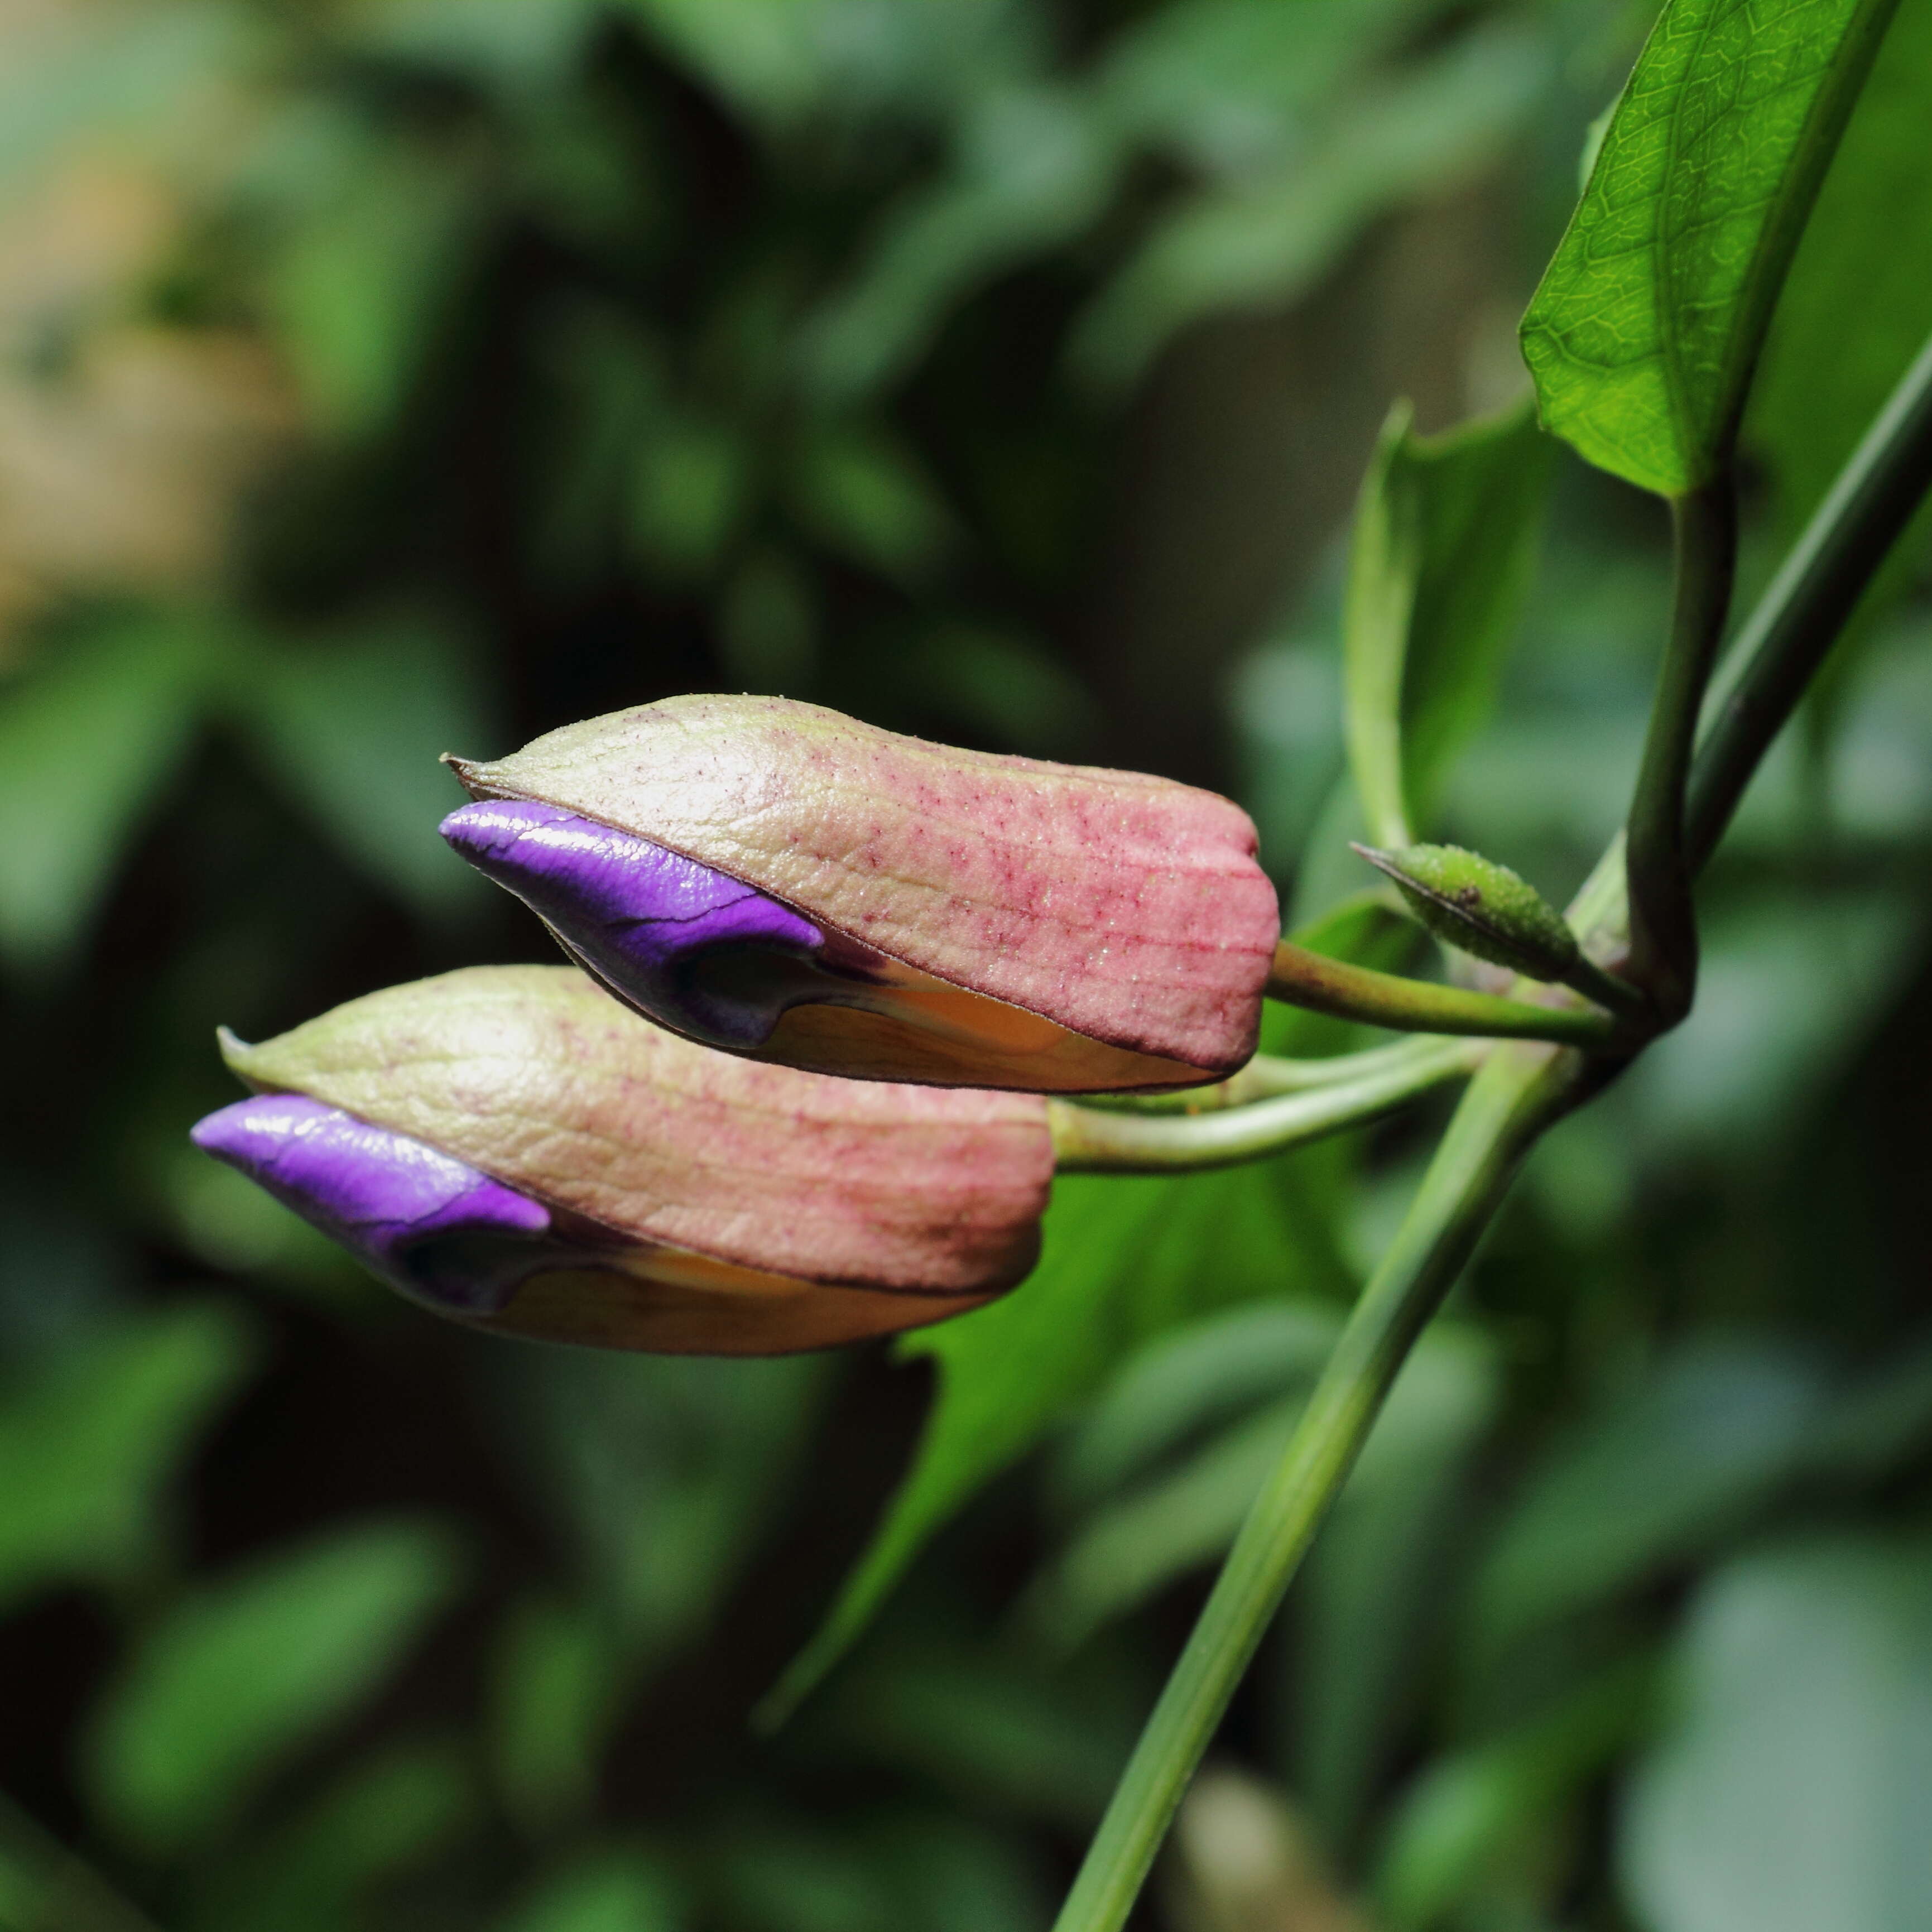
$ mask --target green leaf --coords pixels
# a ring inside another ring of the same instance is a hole
[[[314,158],[296,154],[284,160],[292,177],[330,184],[328,205],[298,209],[267,278],[267,304],[313,424],[347,442],[368,437],[387,428],[418,380],[474,263],[487,203],[471,171],[455,154],[371,136],[353,122],[338,130],[338,150],[318,170]],[[315,136],[314,128],[298,128],[297,137]]]
[[[909,1614],[894,1631],[870,1646],[814,1706],[808,1718],[813,1748],[850,1753],[935,1785],[961,1808],[981,1815],[990,1808],[1082,1830],[1099,1817],[1131,1748],[1139,1715],[1136,1675],[1106,1668],[1076,1673],[1059,1669],[1001,1634],[970,1643],[951,1636],[946,1622],[914,1594]]]
[[[1290,1400],[1271,1404],[1225,1430],[1178,1466],[1134,1492],[1097,1510],[1030,1589],[1024,1604],[1024,1620],[1031,1631],[1054,1652],[1070,1652],[1108,1622],[1130,1612],[1167,1585],[1223,1556],[1294,1431],[1307,1394],[1305,1384]]]
[[[1496,1408],[1499,1379],[1493,1349],[1480,1331],[1438,1320],[1406,1363],[1333,1516],[1314,1545],[1299,1586],[1298,1643],[1292,1652],[1294,1724],[1288,1735],[1294,1784],[1329,1844],[1342,1849],[1358,1834],[1369,1801],[1413,1715],[1423,1667],[1448,1610],[1445,1588],[1463,1527],[1472,1466]]]
[[[1162,1338],[1118,1375],[1056,1456],[1052,1486],[1061,1510],[1070,1514],[1092,1508],[1152,1470],[1209,1430],[1313,1379],[1325,1360],[1341,1322],[1338,1310],[1298,1301],[1239,1309]]]
[[[1343,628],[1347,730],[1352,767],[1372,839],[1389,847],[1412,843],[1414,819],[1428,812],[1449,761],[1486,719],[1530,577],[1546,490],[1549,448],[1527,403],[1434,436],[1415,434],[1407,404],[1398,404],[1385,424],[1358,499],[1350,554]]]
[[[926,575],[953,545],[957,535],[951,515],[910,454],[877,429],[848,428],[817,434],[800,452],[791,485],[800,520],[829,546],[889,578],[914,584]]]
[[[1533,1858],[1544,1851],[1538,1830],[1648,1720],[1655,1701],[1654,1660],[1644,1658],[1613,1666],[1590,1678],[1551,1709],[1502,1735],[1434,1760],[1401,1797],[1381,1860],[1376,1886],[1387,1921],[1400,1932],[1420,1932],[1483,1889],[1512,1851],[1526,1846]]]
[[[1706,1342],[1685,1348],[1632,1391],[1560,1442],[1504,1524],[1478,1582],[1476,1607],[1480,1641],[1501,1647],[1528,1628],[1650,1580],[1665,1564],[1694,1554],[1741,1526],[1798,1466],[1825,1406],[1820,1375],[1800,1357],[1770,1345]]]
[[[518,1473],[535,1478],[540,1508],[568,1535],[592,1603],[621,1652],[634,1664],[655,1664],[692,1640],[713,1614],[797,1476],[808,1437],[836,1369],[836,1358],[812,1354],[758,1360],[656,1356],[556,1348],[528,1364],[520,1380],[529,1429],[516,1444]]]
[[[497,1640],[490,1711],[490,1756],[497,1788],[506,1810],[532,1838],[541,1838],[590,1808],[602,1748],[622,1707],[614,1690],[621,1663],[604,1621],[572,1604],[535,1598],[514,1607]]]
[[[1068,1648],[1176,1579],[1224,1555],[1292,1432],[1340,1322],[1334,1310],[1271,1304],[1235,1311],[1157,1342],[1115,1382],[1068,1446],[1064,1486],[1084,1498],[1068,1546],[1041,1572],[1025,1600],[1028,1621],[1055,1648]],[[1405,1366],[1318,1550],[1331,1558],[1318,1587],[1313,1661],[1298,1708],[1301,1742],[1339,1762],[1340,1744],[1372,1749],[1375,1709],[1396,1675],[1406,1594],[1390,1587],[1390,1572],[1430,1548],[1428,1514],[1489,1412],[1491,1378],[1482,1354],[1468,1336],[1444,1330],[1426,1336]],[[1219,1386],[1204,1378],[1216,1361],[1228,1368]]]
[[[48,644],[39,663],[0,697],[0,812],[9,834],[0,847],[0,950],[19,968],[44,972],[81,939],[142,820],[187,752],[218,644],[204,624],[185,618],[142,616],[118,621],[84,638]]]
[[[986,1309],[908,1338],[901,1353],[936,1358],[941,1390],[912,1470],[892,1503],[886,1521],[812,1643],[787,1673],[767,1708],[774,1720],[796,1703],[850,1646],[920,1550],[970,1498],[1093,1396],[1120,1363],[1155,1336],[1212,1310],[1270,1295],[1340,1292],[1347,1280],[1316,1202],[1291,1160],[1186,1177],[1061,1177],[1046,1218],[1043,1260],[1027,1283]]]
[[[118,1838],[153,1855],[176,1854],[222,1832],[264,1779],[349,1714],[381,1685],[455,1586],[456,1557],[445,1534],[429,1526],[394,1522],[343,1530],[295,1551],[282,1550],[191,1592],[141,1641],[95,1711],[84,1742],[85,1782],[103,1818]]]
[[[1285,144],[1283,165],[1235,179],[1186,201],[1160,225],[1079,318],[1069,350],[1075,374],[1097,391],[1118,392],[1143,374],[1160,350],[1182,328],[1216,311],[1285,309],[1315,288],[1371,223],[1422,196],[1438,196],[1481,172],[1514,132],[1546,84],[1549,56],[1542,35],[1514,22],[1491,23],[1456,37],[1445,50],[1349,90],[1319,124]]]
[[[128,1580],[154,1561],[166,1521],[162,1496],[203,1426],[242,1380],[254,1354],[245,1327],[230,1310],[203,1304],[126,1319],[97,1339],[64,1352],[0,1408],[0,1607],[51,1586]]]
[[[630,531],[645,561],[665,577],[677,583],[701,582],[716,566],[745,516],[751,495],[750,448],[745,437],[725,423],[668,410],[658,414],[640,438],[632,454],[628,501]]]
[[[1618,1846],[1625,1884],[1643,1922],[1660,1932],[1916,1932],[1927,1924],[1932,1886],[1932,1549],[1924,1544],[1844,1539],[1767,1550],[1733,1564],[1708,1581],[1692,1608],[1683,1640],[1681,1716],[1636,1774]]]
[[[488,676],[481,662],[433,622],[398,617],[356,626],[334,640],[260,639],[238,664],[226,700],[243,734],[278,782],[308,809],[328,841],[427,915],[443,915],[477,898],[477,877],[450,853],[435,830],[440,818],[463,801],[460,791],[438,761],[442,754],[488,742],[492,707],[478,686]]]
[[[452,1742],[394,1747],[356,1766],[289,1823],[216,1866],[194,1922],[194,1932],[255,1932],[272,1925],[277,1932],[334,1932],[359,1921],[356,1910],[364,1896],[442,1851],[475,1819],[476,1792],[465,1752]]]
[[[968,295],[1024,260],[1065,246],[1103,212],[1120,165],[1117,145],[1085,97],[1069,87],[1010,74],[995,80],[983,73],[987,60],[1014,52],[982,27],[977,41],[942,53],[957,80],[980,66],[979,85],[963,86],[949,164],[927,188],[914,191],[886,214],[853,279],[804,325],[800,350],[807,381],[823,400],[839,405],[878,392],[911,365]],[[951,8],[902,9],[903,18],[944,18]]]
[[[532,1896],[500,1923],[500,1932],[674,1932],[688,1922],[673,1887],[652,1861],[638,1852],[606,1850],[583,1856],[543,1882]]]
[[[1772,310],[1824,172],[1897,0],[1811,0],[1772,8],[1754,0],[1670,0],[1642,50],[1612,118],[1588,186],[1525,316],[1522,338],[1546,424],[1591,462],[1646,490],[1678,496],[1708,482],[1726,460]]]

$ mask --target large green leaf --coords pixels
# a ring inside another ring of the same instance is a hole
[[[1918,1932],[1932,1923],[1932,1547],[1847,1539],[1772,1550],[1740,1561],[1711,1580],[1694,1607],[1683,1644],[1682,1715],[1638,1773],[1621,1838],[1623,1875],[1643,1923],[1661,1932]]]
[[[1707,482],[1726,457],[1773,304],[1822,176],[1897,0],[1670,0],[1644,48],[1610,121],[1586,190],[1526,314],[1522,338],[1546,426],[1570,442],[1588,460],[1642,488],[1674,497]]]
[[[152,1562],[166,1522],[161,1495],[202,1426],[244,1373],[252,1352],[244,1327],[229,1310],[199,1304],[127,1319],[94,1340],[62,1354],[0,1406],[0,1608],[38,1589],[86,1581],[125,1580]]]
[[[457,1563],[446,1535],[429,1526],[393,1522],[344,1530],[295,1551],[281,1551],[190,1593],[139,1644],[96,1711],[85,1740],[85,1780],[101,1816],[119,1838],[153,1853],[175,1853],[222,1830],[264,1778],[361,1703],[385,1679],[454,1586]]]
[[[1390,413],[1361,489],[1352,537],[1343,630],[1348,736],[1352,766],[1372,838],[1387,848],[1408,844],[1448,759],[1484,722],[1492,702],[1503,658],[1528,584],[1544,500],[1548,447],[1527,404],[1435,436],[1415,434],[1406,404]]]
[[[1046,1220],[1043,1260],[1025,1285],[986,1309],[909,1338],[902,1352],[935,1359],[941,1388],[912,1470],[891,1504],[886,1521],[818,1634],[774,1694],[774,1709],[788,1709],[845,1651],[925,1543],[968,1500],[1100,1388],[1114,1368],[1156,1335],[1212,1309],[1271,1294],[1334,1292],[1343,1276],[1312,1207],[1298,1199],[1293,1159],[1205,1175],[1060,1178]]]

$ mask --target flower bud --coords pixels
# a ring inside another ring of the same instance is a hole
[[[1480,959],[1543,982],[1560,982],[1578,962],[1579,941],[1558,911],[1515,872],[1478,854],[1454,847],[1417,844],[1391,854],[1358,844],[1353,848],[1391,879],[1422,923],[1438,937]]]
[[[960,751],[883,731],[818,707],[776,698],[680,698],[558,730],[495,764],[449,760],[478,802],[450,814],[441,829],[455,849],[538,911],[574,957],[622,1000],[686,1036],[748,1057],[854,1078],[1064,1093],[1187,1086],[1223,1077],[1251,1058],[1279,920],[1274,889],[1256,862],[1252,823],[1226,799],[1154,777]]]
[[[944,1319],[1015,1285],[1034,1262],[1053,1162],[1043,1102],[1029,1096],[849,1082],[736,1059],[694,1046],[634,1017],[568,967],[476,968],[369,995],[256,1046],[222,1036],[227,1064],[260,1092],[203,1120],[194,1136],[350,1249],[385,1281],[436,1311],[482,1328],[555,1340],[666,1352],[772,1353],[829,1346]]]

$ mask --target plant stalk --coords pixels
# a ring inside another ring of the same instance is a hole
[[[1356,1078],[1218,1110],[1189,1114],[1108,1111],[1050,1099],[1046,1106],[1058,1167],[1060,1172],[1154,1172],[1207,1168],[1252,1160],[1378,1119],[1434,1086],[1472,1072],[1484,1050],[1478,1042],[1450,1040],[1414,1042],[1424,1051],[1376,1058],[1381,1064]]]
[[[1394,1244],[1354,1311],[1286,1455],[1256,1504],[1124,1774],[1054,1932],[1117,1932],[1129,1914],[1180,1797],[1272,1614],[1366,1436],[1406,1351],[1456,1277],[1527,1149],[1561,1114],[1582,1102],[1613,1064],[1526,1046],[1492,1048],[1455,1116]],[[1928,343],[1842,472],[1739,638],[1742,671],[1697,758],[1676,844],[1688,874],[1708,859],[1760,760],[1932,482],[1932,343]],[[1620,944],[1636,873],[1620,833],[1574,900],[1568,916],[1586,940]]]
[[[1739,634],[1732,657],[1740,668],[1700,747],[1691,778],[1684,841],[1687,862],[1694,872],[1708,860],[1766,750],[1790,718],[1886,556],[1932,487],[1932,338],[1927,340],[1825,497]]]
[[[1672,501],[1676,569],[1671,627],[1628,822],[1627,849],[1631,936],[1630,974],[1652,997],[1664,1021],[1672,1024],[1688,1011],[1694,992],[1698,950],[1690,864],[1684,836],[1685,802],[1699,718],[1720,646],[1732,589],[1737,543],[1736,496],[1730,464],[1726,461],[1715,479]]]
[[[1570,1004],[1548,1006],[1382,972],[1330,958],[1283,939],[1277,946],[1267,995],[1286,1003],[1333,1016],[1403,1030],[1497,1039],[1533,1039],[1601,1051],[1614,1051],[1628,1043],[1627,1030],[1608,1013]]]
[[[1466,1262],[1528,1148],[1586,1086],[1589,1062],[1547,1045],[1520,1044],[1490,1048],[1444,1136],[1398,1234],[1346,1323],[1282,1460],[1251,1509],[1204,1609],[1136,1747],[1054,1932],[1117,1932],[1125,1923],[1192,1773],[1315,1534],[1354,1462],[1408,1351]]]

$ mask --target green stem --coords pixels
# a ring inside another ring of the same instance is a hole
[[[1352,1466],[1408,1350],[1461,1270],[1530,1144],[1570,1103],[1587,1073],[1580,1056],[1527,1045],[1492,1049],[1461,1102],[1397,1236],[1346,1324],[1284,1455],[1250,1513],[1209,1600],[1136,1747],[1054,1932],[1116,1932],[1124,1924],[1188,1782],[1316,1532]]]
[[[1283,1460],[1255,1508],[1131,1761],[1055,1932],[1111,1932],[1124,1922],[1181,1794],[1271,1613],[1362,1442],[1404,1353],[1459,1269],[1525,1150],[1556,1118],[1587,1096],[1588,1067],[1575,1057],[1522,1047],[1493,1049],[1463,1101],[1396,1241],[1358,1306]],[[1932,480],[1932,344],[1928,344],[1848,464],[1741,636],[1737,656],[1745,666],[1696,760],[1680,850],[1694,872],[1714,847],[1756,766]],[[1633,876],[1620,833],[1572,902],[1568,916],[1588,944],[1622,944]]]
[[[1562,977],[1562,983],[1629,1021],[1646,1027],[1653,1022],[1654,1016],[1651,1000],[1638,987],[1607,972],[1585,954],[1580,954]]]
[[[1191,1116],[1107,1111],[1052,1100],[1046,1104],[1058,1167],[1062,1172],[1159,1172],[1212,1167],[1262,1157],[1375,1120],[1434,1086],[1472,1072],[1484,1050],[1479,1043],[1460,1040],[1428,1042],[1426,1051],[1384,1058],[1375,1070],[1356,1078]]]
[[[1699,717],[1721,640],[1732,590],[1736,551],[1736,497],[1728,463],[1715,480],[1672,502],[1676,567],[1672,624],[1629,820],[1627,850],[1631,928],[1630,976],[1651,993],[1665,1019],[1673,1022],[1688,1010],[1694,990],[1697,948],[1690,867],[1684,840],[1685,800]]]
[[[1433,1037],[1418,1036],[1383,1047],[1317,1058],[1292,1058],[1258,1053],[1230,1078],[1210,1086],[1145,1094],[1088,1096],[1079,1103],[1086,1107],[1139,1114],[1196,1115],[1246,1106],[1255,1101],[1344,1084],[1410,1065],[1433,1052],[1438,1042]]]
[[[1690,869],[1700,869],[1714,849],[1766,751],[1791,715],[1882,562],[1932,486],[1932,339],[1927,341],[1828,493],[1738,636],[1732,660],[1742,667],[1706,734],[1692,775],[1684,844]]]
[[[1598,1050],[1615,1050],[1627,1043],[1624,1030],[1608,1014],[1571,1005],[1546,1006],[1380,972],[1318,954],[1283,939],[1277,946],[1268,996],[1308,1010],[1364,1023],[1411,1031],[1492,1038],[1538,1040]]]

